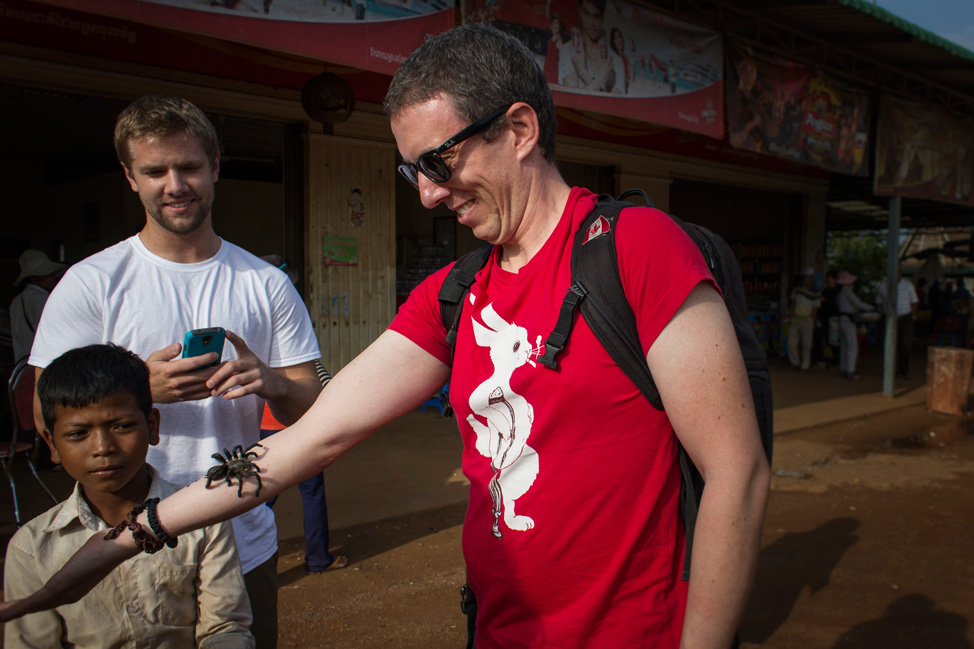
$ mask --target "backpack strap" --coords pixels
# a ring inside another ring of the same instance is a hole
[[[623,289],[615,243],[615,230],[620,212],[633,204],[601,194],[595,208],[586,218],[574,236],[571,259],[572,284],[566,293],[554,330],[545,343],[545,354],[537,360],[553,370],[557,368],[556,356],[566,343],[574,323],[575,310],[580,310],[590,328],[615,362],[627,374],[655,408],[662,410],[663,406],[641,348],[636,320]]]
[[[554,329],[545,341],[545,353],[538,357],[538,362],[552,369],[557,369],[557,356],[565,346],[570,335],[575,319],[575,313],[581,303],[587,296],[588,292],[583,285],[574,281],[565,294]]]
[[[669,215],[672,221],[678,225],[689,237],[694,243],[701,253],[718,286],[723,288],[726,284],[722,265],[718,263],[717,252],[711,242],[708,231],[701,227],[693,224],[689,224],[674,215]]]
[[[561,333],[570,333],[575,308],[580,309],[588,325],[610,356],[655,408],[663,411],[663,404],[642,349],[635,315],[623,289],[615,241],[615,230],[621,211],[633,204],[601,194],[595,209],[585,220],[575,236],[571,260],[572,286],[566,295],[553,335],[564,346]],[[686,527],[685,559],[681,579],[689,581],[693,539],[699,501],[703,491],[703,480],[683,446],[678,441],[678,459],[682,476],[679,501],[680,512]],[[702,248],[700,242],[707,243],[702,237],[691,234],[692,227],[677,219],[673,220],[691,235],[712,268],[716,267],[710,247]]]
[[[462,256],[453,266],[448,273],[440,290],[438,297],[442,322],[447,330],[446,340],[451,347],[451,357],[455,349],[458,328],[464,300],[474,281],[476,273],[485,265],[493,248],[493,245],[486,245]]]
[[[632,196],[638,196],[642,198],[644,206],[651,208],[655,208],[655,203],[644,190],[637,188],[631,188],[621,193],[615,200],[619,201],[623,201]],[[600,195],[600,199],[604,196],[611,198],[605,195]]]

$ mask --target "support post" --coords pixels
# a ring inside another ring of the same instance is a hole
[[[890,199],[888,225],[887,252],[887,269],[884,305],[885,309],[885,335],[883,373],[883,396],[893,397],[895,386],[897,327],[897,289],[899,269],[899,248],[901,209],[901,197],[895,196]]]

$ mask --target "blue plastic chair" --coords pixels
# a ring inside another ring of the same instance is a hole
[[[439,391],[437,395],[435,395],[421,405],[420,410],[424,413],[429,406],[437,409],[440,415],[446,416],[449,415],[449,382],[447,382]]]

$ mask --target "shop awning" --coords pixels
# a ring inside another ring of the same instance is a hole
[[[409,54],[422,44],[426,34],[443,32],[454,25],[453,0],[331,0],[320,2],[300,0],[217,0],[202,3],[194,0],[36,0],[42,3],[78,11],[235,42],[391,75]],[[31,15],[13,17],[17,20],[40,23],[51,18],[39,11]]]
[[[682,18],[719,28],[729,41],[780,55],[790,60],[818,67],[863,87],[917,101],[928,101],[942,108],[974,116],[974,53],[865,0],[673,0],[651,0],[650,4]]]

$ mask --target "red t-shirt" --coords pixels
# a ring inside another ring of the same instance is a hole
[[[582,648],[678,647],[686,601],[686,584],[680,581],[685,535],[678,511],[680,473],[676,459],[676,439],[665,413],[655,410],[611,359],[582,318],[578,318],[555,371],[535,363],[556,320],[570,277],[571,236],[594,206],[595,195],[574,187],[561,221],[541,250],[516,274],[499,269],[496,251],[478,274],[461,318],[449,394],[464,443],[462,469],[472,485],[462,538],[469,582],[479,601],[477,643],[481,649],[516,647]],[[637,315],[643,347],[646,352],[698,282],[714,282],[696,246],[662,211],[633,207],[617,223],[616,241],[624,289]],[[415,289],[390,326],[445,363],[452,362],[436,298],[447,271],[443,268]]]

